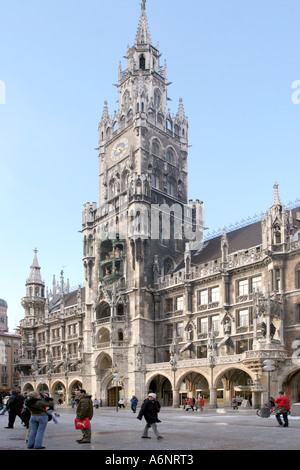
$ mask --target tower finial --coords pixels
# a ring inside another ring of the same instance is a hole
[[[273,203],[272,205],[274,206],[277,205],[281,205],[280,199],[279,197],[278,186],[279,186],[277,182],[276,182],[273,187],[274,188]]]
[[[141,4],[141,12],[140,19],[136,36],[135,44],[151,44],[151,39],[150,34],[147,17],[146,14],[146,0],[143,0]]]

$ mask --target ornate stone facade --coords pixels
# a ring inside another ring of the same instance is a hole
[[[249,399],[256,408],[266,401],[267,393],[267,378],[263,370],[263,360],[274,359],[276,370],[272,373],[271,392],[275,396],[281,388],[285,388],[294,402],[300,400],[300,370],[297,357],[300,341],[300,271],[299,208],[287,211],[280,201],[276,184],[272,206],[260,221],[207,240],[203,243],[203,204],[199,201],[188,201],[187,174],[188,142],[188,122],[181,98],[175,116],[167,109],[168,97],[167,65],[161,66],[159,48],[152,46],[144,1],[134,45],[126,51],[127,68],[123,71],[120,64],[118,81],[119,109],[111,118],[105,101],[99,128],[99,202],[84,205],[82,222],[85,286],[74,292],[68,292],[62,277],[59,289],[54,285],[51,296],[46,295],[35,256],[23,301],[26,316],[22,322],[22,388],[47,387],[52,394],[69,402],[75,388],[81,385],[106,404],[114,405],[116,398],[115,372],[119,372],[126,401],[135,393],[141,400],[149,390],[155,391],[163,405],[179,406],[187,396],[203,395],[210,406],[229,405],[233,394]]]

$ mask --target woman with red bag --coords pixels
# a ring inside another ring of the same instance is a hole
[[[93,404],[91,399],[91,395],[87,394],[84,389],[79,389],[81,390],[76,391],[76,396],[78,400],[76,411],[76,419],[81,420],[81,421],[87,418],[90,422],[93,416]],[[76,441],[79,443],[91,443],[91,427],[81,429],[82,435],[82,439]]]

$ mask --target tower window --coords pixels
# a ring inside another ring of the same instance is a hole
[[[174,154],[172,150],[168,150],[167,153],[167,161],[172,164],[174,164]]]
[[[160,105],[161,101],[161,95],[159,91],[157,90],[155,90],[154,95],[154,105],[157,109]]]
[[[155,154],[153,155],[159,156],[159,145],[157,141],[153,141],[152,146],[152,154]]]
[[[300,264],[298,264],[296,268],[295,275],[295,287],[298,289],[300,289]]]
[[[170,195],[174,196],[175,191],[174,190],[174,183],[172,181],[168,180],[167,183],[167,193]]]
[[[145,70],[145,59],[144,55],[141,55],[140,58],[139,62],[140,68],[141,70]]]
[[[152,176],[152,186],[155,188],[159,189],[159,178],[157,174],[153,173]]]

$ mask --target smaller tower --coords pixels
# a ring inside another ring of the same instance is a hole
[[[270,252],[285,252],[287,247],[288,242],[290,233],[289,224],[289,217],[288,213],[285,208],[281,203],[278,190],[278,185],[279,184],[275,183],[274,188],[273,200],[272,205],[268,211],[263,217],[262,222],[262,241],[263,249]]]
[[[7,332],[8,332],[8,318],[7,313],[8,305],[6,301],[2,299],[0,299],[0,331]]]
[[[41,269],[38,262],[37,255],[38,250],[35,248],[33,262],[30,268],[30,273],[28,278],[26,282],[26,296],[22,300],[22,305],[25,311],[25,318],[32,319],[30,320],[36,319],[44,315],[44,309],[46,300],[45,295],[45,284],[42,280],[40,270]]]

